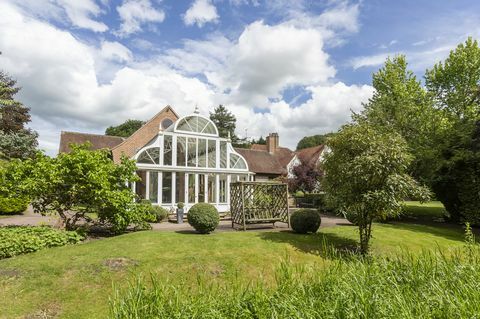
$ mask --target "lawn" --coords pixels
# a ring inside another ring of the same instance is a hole
[[[404,210],[404,216],[401,217],[404,219],[415,219],[425,221],[442,221],[447,213],[442,203],[438,201],[434,201],[425,203],[421,203],[417,201],[405,201],[406,206]]]
[[[202,235],[187,233],[145,231],[87,242],[74,246],[67,246],[47,249],[31,254],[0,260],[0,317],[13,317],[57,315],[63,318],[105,318],[108,313],[108,302],[113,290],[112,285],[123,288],[134,274],[156,274],[160,280],[180,284],[194,284],[199,275],[217,283],[238,278],[245,281],[261,280],[267,284],[273,282],[274,270],[283,259],[289,258],[293,264],[312,265],[327,268],[330,261],[323,257],[323,241],[327,240],[338,247],[353,246],[357,237],[356,228],[352,226],[338,226],[323,229],[317,235],[299,235],[287,232],[227,232]],[[404,250],[415,252],[434,247],[450,249],[464,245],[462,229],[456,229],[400,223],[388,224],[376,224],[374,228],[373,253],[382,255]]]

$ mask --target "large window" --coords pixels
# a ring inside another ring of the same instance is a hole
[[[162,203],[166,204],[170,204],[172,201],[172,173],[170,172],[163,172],[162,183]]]
[[[216,175],[214,174],[208,174],[208,202],[211,203],[216,203]]]
[[[225,141],[221,141],[220,144],[220,168],[227,168],[227,144]]]
[[[198,177],[199,180],[198,185],[198,203],[205,202],[205,174],[199,174]]]
[[[176,187],[175,188],[176,192],[176,196],[175,197],[177,203],[181,202],[184,203],[185,203],[185,173],[179,172],[177,172],[176,175],[175,183]]]
[[[188,203],[191,204],[195,203],[195,174],[188,174]]]
[[[153,164],[159,164],[159,148],[157,147],[152,147],[154,148],[149,148],[145,150],[138,156],[137,161],[138,163]]]
[[[153,203],[158,203],[158,172],[154,172],[152,171],[150,172],[149,173],[149,200]]]
[[[227,201],[227,176],[226,174],[223,174],[219,175],[219,202],[222,203],[226,203]]]
[[[140,199],[145,199],[146,197],[146,176],[147,172],[145,171],[137,171],[137,175],[140,177],[140,181],[135,182],[135,191],[137,195],[138,195]]]
[[[188,143],[187,154],[187,166],[192,167],[196,167],[197,165],[197,161],[196,157],[197,153],[197,149],[196,138],[189,138],[191,137],[187,138]]]
[[[166,166],[171,166],[172,164],[172,136],[170,135],[165,135],[164,138],[164,147],[163,152],[164,150],[163,164]]]
[[[208,167],[211,168],[215,168],[216,166],[216,140],[209,139],[208,142]]]
[[[232,153],[230,155],[230,168],[237,169],[246,169],[247,167],[245,161],[239,155]]]
[[[207,155],[207,146],[206,144],[207,140],[202,138],[199,138],[198,141],[198,167],[206,167]]]
[[[186,158],[186,138],[184,137],[178,136],[177,139],[177,166],[185,166],[186,164],[185,160]]]
[[[189,116],[180,120],[176,128],[177,130],[181,131],[201,133],[205,134],[218,135],[217,129],[213,123],[207,119],[199,116]]]

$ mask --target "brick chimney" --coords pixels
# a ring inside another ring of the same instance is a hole
[[[275,153],[279,146],[279,137],[278,133],[270,133],[266,138],[266,143],[268,152],[272,154]]]

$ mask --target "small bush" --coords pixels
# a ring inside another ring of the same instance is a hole
[[[205,234],[209,233],[215,230],[219,223],[219,215],[217,209],[213,205],[206,203],[198,203],[191,207],[187,215],[188,222],[194,229],[200,233]]]
[[[321,223],[321,219],[320,215],[317,210],[311,209],[301,209],[296,211],[291,215],[290,219],[290,223],[293,230],[297,233],[305,234],[310,232],[315,233],[319,228]]]
[[[354,225],[358,225],[358,220],[356,215],[352,213],[348,213],[348,212],[343,214],[344,218],[348,220],[348,221]]]
[[[168,210],[160,206],[152,206],[152,212],[156,217],[156,222],[159,223],[166,220],[167,219],[169,214]]]
[[[41,249],[49,247],[62,246],[68,244],[74,244],[79,242],[85,238],[76,232],[72,231],[63,231],[44,226],[39,227],[27,226],[8,226],[6,227],[0,227],[0,259],[6,258],[26,253],[34,252]]]
[[[13,198],[1,197],[0,195],[0,215],[3,214],[18,214],[24,212],[27,208],[29,201],[26,199],[21,197]]]

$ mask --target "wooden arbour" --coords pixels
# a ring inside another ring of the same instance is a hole
[[[241,226],[245,231],[247,225],[254,224],[261,224],[281,222],[287,223],[289,228],[290,225],[288,201],[288,187],[286,183],[272,182],[247,182],[243,181],[230,184],[230,206],[232,222],[232,229],[237,225]]]

